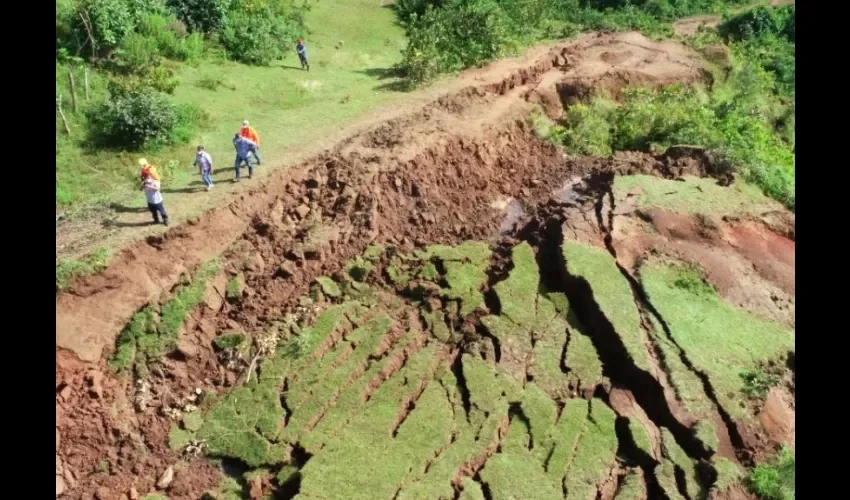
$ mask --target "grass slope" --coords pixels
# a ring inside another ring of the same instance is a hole
[[[334,2],[314,2],[305,22],[312,33],[306,39],[312,64],[309,72],[301,70],[294,50],[281,61],[269,67],[254,67],[237,63],[205,59],[198,66],[181,65],[176,75],[182,82],[173,94],[177,104],[198,104],[208,116],[206,130],[190,144],[156,151],[129,152],[93,151],[82,147],[84,124],[81,113],[68,115],[74,132],[70,140],[57,131],[57,203],[116,202],[129,208],[142,208],[144,201],[132,182],[137,171],[136,159],[143,156],[161,167],[174,159],[180,165],[173,179],[164,186],[166,202],[176,216],[204,204],[208,196],[192,196],[185,188],[195,189],[199,179],[192,165],[195,143],[205,145],[216,165],[215,181],[232,179],[234,152],[231,140],[243,120],[248,119],[260,135],[265,169],[283,164],[293,149],[303,150],[312,141],[319,140],[383,102],[403,95],[388,90],[387,70],[399,61],[405,38],[392,10],[370,0],[346,0]],[[105,81],[94,72],[91,76],[92,103],[105,96]],[[56,79],[57,90],[70,95],[67,70],[57,65]],[[209,90],[209,81],[221,82],[217,90]],[[57,115],[57,130],[61,130],[61,120]]]

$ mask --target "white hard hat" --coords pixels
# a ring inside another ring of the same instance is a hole
[[[248,120],[244,120],[242,123],[242,126],[245,127],[249,126],[249,124]]]

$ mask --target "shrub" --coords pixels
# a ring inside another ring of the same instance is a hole
[[[719,28],[719,32],[728,40],[737,41],[756,38],[766,35],[787,36],[790,41],[794,41],[794,33],[795,5],[790,5],[779,7],[773,7],[759,6],[732,17],[728,17]]]
[[[167,4],[175,13],[180,20],[192,31],[207,33],[217,32],[222,29],[225,24],[227,19],[227,15],[231,8],[233,0],[167,0]]]
[[[409,22],[412,18],[422,16],[428,8],[439,8],[444,4],[443,0],[398,0],[393,4],[397,15],[403,22]]]
[[[415,84],[426,82],[436,77],[439,73],[455,71],[484,63],[502,54],[510,44],[511,38],[509,20],[504,12],[494,0],[473,0],[468,2],[450,4],[442,9],[428,8],[422,16],[413,17],[407,27],[409,42],[404,54],[402,68],[410,81]]]
[[[124,89],[112,85],[108,101],[90,112],[89,119],[94,140],[105,145],[138,149],[154,141],[167,143],[178,122],[177,111],[165,95],[151,88],[143,87]]]
[[[752,472],[747,482],[751,490],[760,497],[766,500],[795,500],[795,455],[793,451],[787,448],[782,448],[780,452],[767,464],[758,465]]]
[[[231,58],[248,64],[267,65],[282,56],[284,52],[296,37],[299,27],[273,12],[271,8],[252,10],[233,10],[229,13],[226,24],[221,34],[222,42]]]
[[[126,35],[132,31],[135,24],[135,20],[126,0],[81,0],[77,8],[77,15],[74,21],[76,34],[75,39],[82,45],[78,48],[80,52],[84,45],[93,42],[99,55],[106,53],[117,47]]]
[[[596,99],[589,105],[577,104],[569,108],[565,122],[565,126],[555,126],[552,131],[552,138],[563,144],[569,152],[574,153],[601,156],[608,156],[612,153],[611,120],[616,109],[614,104],[604,99]]]

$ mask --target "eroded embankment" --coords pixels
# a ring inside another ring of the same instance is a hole
[[[715,416],[721,404],[709,398],[705,415],[682,409],[680,382],[696,371],[675,372],[664,357],[651,321],[603,244],[615,218],[613,201],[597,194],[616,175],[648,174],[668,178],[719,173],[703,152],[679,148],[657,157],[632,152],[609,159],[568,157],[535,136],[525,120],[531,103],[582,74],[596,80],[618,67],[640,74],[639,84],[700,78],[695,63],[629,34],[584,38],[508,78],[447,97],[412,116],[382,125],[293,171],[278,174],[261,189],[226,207],[129,250],[103,275],[82,279],[57,299],[57,345],[95,363],[83,363],[57,348],[57,475],[70,498],[152,491],[169,467],[174,477],[161,483],[171,498],[194,498],[217,487],[220,473],[197,453],[235,458],[248,468],[268,467],[275,479],[259,470],[250,479],[252,497],[275,487],[280,493],[318,499],[355,484],[384,467],[387,497],[428,498],[484,495],[493,499],[538,486],[554,497],[599,493],[605,499],[632,488],[639,493],[693,496],[716,482],[715,452],[733,462],[743,445],[732,441],[720,416],[716,441],[694,437],[696,420]],[[583,259],[566,255],[568,239],[596,245],[619,283],[594,285],[595,268],[570,268]],[[179,276],[220,254],[220,263],[188,283]],[[125,376],[116,379],[100,360],[104,350]],[[375,442],[389,442],[387,454],[367,452]],[[128,317],[153,300],[154,304],[126,328]],[[156,298],[179,280],[181,284],[157,307]],[[428,245],[479,240],[456,249]],[[632,314],[621,316],[622,306],[623,289]],[[527,483],[503,483],[509,477],[525,477]],[[279,340],[297,339],[274,353]],[[311,283],[323,290],[305,298]],[[354,488],[347,499],[371,490]],[[391,248],[366,251],[375,242]]]
[[[425,225],[440,226],[420,235],[425,238],[466,225],[465,208],[481,211],[483,205],[471,205],[480,198],[467,199],[465,193],[482,192],[527,198],[535,186],[524,187],[522,183],[540,179],[561,161],[554,149],[524,142],[513,123],[524,120],[530,103],[557,97],[556,85],[566,81],[566,88],[586,82],[606,81],[611,90],[628,85],[656,85],[678,81],[694,81],[703,77],[694,55],[681,45],[651,42],[636,33],[613,35],[588,35],[561,45],[528,67],[503,75],[497,63],[479,77],[484,83],[446,96],[410,116],[393,120],[348,140],[335,149],[292,170],[276,173],[261,187],[242,195],[228,206],[210,212],[186,224],[124,250],[103,273],[74,280],[68,291],[57,294],[57,346],[71,350],[86,361],[96,361],[134,312],[170,289],[182,274],[220,253],[243,233],[256,216],[264,217],[282,203],[286,211],[312,202],[322,209],[334,212],[341,207],[330,206],[318,196],[344,197],[355,211],[343,224],[357,228],[359,238],[365,240],[381,234],[398,235],[401,221],[426,217]],[[444,197],[447,203],[467,203],[448,212],[461,215],[439,223],[429,207],[417,206],[428,202],[432,196]],[[440,158],[454,153],[463,161],[456,171]],[[397,179],[408,172],[422,180],[397,186]],[[340,178],[326,178],[330,184],[317,185],[323,172]],[[487,163],[490,172],[478,173],[479,162]],[[444,189],[457,189],[452,200]],[[421,191],[430,185],[435,193]],[[407,196],[393,197],[391,191]]]

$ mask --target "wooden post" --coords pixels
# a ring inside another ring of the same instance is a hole
[[[88,67],[84,67],[84,82],[85,100],[88,101],[90,97],[89,92],[89,71]]]
[[[56,99],[57,105],[57,109],[62,119],[65,131],[67,135],[71,135],[71,130],[69,126],[68,122],[62,108],[62,95],[58,94]]]
[[[70,88],[72,99],[72,109],[75,114],[78,110],[77,99],[75,83],[73,75],[73,70],[69,68],[68,73],[69,80],[70,84]]]

